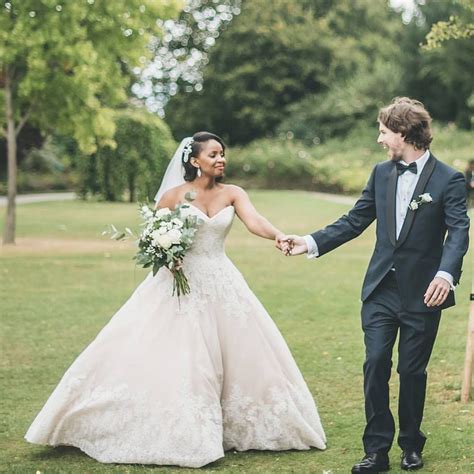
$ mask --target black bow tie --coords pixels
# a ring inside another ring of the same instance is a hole
[[[399,162],[396,162],[397,172],[398,170],[398,177],[407,171],[409,171],[415,174],[417,174],[417,164],[414,162],[410,163],[408,166],[403,164]]]

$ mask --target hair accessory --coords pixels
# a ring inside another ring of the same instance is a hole
[[[189,157],[192,151],[192,145],[194,142],[195,141],[191,139],[188,144],[184,147],[183,152],[183,162],[186,163],[189,161]]]

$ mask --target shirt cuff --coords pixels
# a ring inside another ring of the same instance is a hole
[[[314,258],[319,256],[319,250],[317,244],[314,239],[311,235],[305,235],[303,237],[306,243],[307,247],[307,258],[309,259]]]
[[[439,277],[445,279],[450,285],[452,290],[456,289],[453,283],[454,280],[452,275],[447,272],[443,271],[438,271],[435,276],[435,277]]]

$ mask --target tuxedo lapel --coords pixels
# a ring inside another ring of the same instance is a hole
[[[395,248],[396,245],[396,219],[395,215],[396,209],[396,193],[398,177],[397,168],[394,164],[389,176],[387,188],[386,203],[386,209],[387,229],[390,241]]]
[[[435,167],[436,163],[436,159],[431,154],[424,167],[420,177],[414,191],[410,202],[415,199],[421,194],[422,194],[428,182]],[[406,239],[410,230],[416,215],[416,210],[409,208],[406,215],[399,237],[396,243],[397,247],[401,246]]]

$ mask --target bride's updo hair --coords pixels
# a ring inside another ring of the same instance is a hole
[[[197,168],[191,164],[191,158],[199,155],[203,148],[203,144],[211,140],[214,140],[221,144],[221,146],[225,152],[226,146],[223,140],[218,136],[212,133],[204,131],[194,133],[193,137],[193,141],[191,147],[191,152],[188,156],[186,162],[184,161],[185,153],[183,153],[182,161],[185,172],[184,177],[185,181],[192,181],[196,178],[197,174]]]

